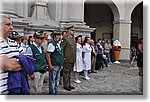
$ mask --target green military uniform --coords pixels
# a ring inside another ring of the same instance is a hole
[[[70,77],[71,71],[73,70],[74,64],[76,60],[76,45],[75,38],[69,35],[67,36],[63,39],[62,45],[61,43],[63,51],[65,60],[64,59],[63,68],[63,84],[64,86],[63,87],[69,88],[71,86]]]
[[[36,71],[39,72],[37,71],[45,73],[43,72],[45,72],[44,68],[45,69],[47,65],[45,58],[44,49],[45,48],[41,47],[42,51],[42,53],[40,53],[36,46],[33,44],[30,45],[30,46],[32,50],[33,54],[33,58],[37,59],[36,60]]]

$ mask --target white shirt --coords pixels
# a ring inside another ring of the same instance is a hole
[[[85,52],[84,59],[83,58],[84,62],[84,67],[83,65],[84,69],[85,70],[90,70],[91,68],[91,49],[92,51],[90,44],[85,43],[87,44],[83,45],[83,52]]]
[[[34,41],[33,44],[34,45],[35,45],[39,51],[41,54],[42,52],[41,46],[37,45]]]
[[[82,52],[82,48],[81,44],[76,43],[76,63],[74,65],[73,71],[79,72],[83,71],[83,63]]]
[[[21,46],[20,46],[23,50],[23,52],[26,52],[28,45],[26,45],[22,43],[21,42]]]
[[[48,46],[47,51],[50,52],[54,52],[55,48],[55,46],[51,43],[49,43]]]
[[[47,51],[50,52],[54,52],[55,48],[55,46],[51,43],[49,43],[48,46]],[[61,44],[57,43],[58,48],[61,50],[60,45]]]

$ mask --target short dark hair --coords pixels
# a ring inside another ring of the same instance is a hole
[[[82,37],[82,35],[79,35],[79,37]]]
[[[80,36],[77,36],[75,39],[77,44],[77,42],[79,37],[81,37],[83,36],[78,35]]]
[[[67,33],[67,31],[63,31],[62,34],[63,37],[64,33]]]
[[[88,38],[91,38],[87,36],[86,36],[83,43],[84,46],[86,42],[87,42]]]
[[[102,40],[101,38],[98,38],[97,41]]]

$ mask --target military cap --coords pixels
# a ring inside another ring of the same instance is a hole
[[[74,28],[73,24],[72,26],[67,27],[66,29],[68,30],[72,28]]]
[[[56,30],[52,32],[51,35],[53,37],[57,35],[61,35],[62,33]]]
[[[35,38],[44,38],[45,37],[42,33],[36,32],[35,32],[33,36]]]
[[[18,38],[22,38],[21,37],[18,33],[19,32],[13,31],[11,33],[10,31],[9,38],[14,40]]]

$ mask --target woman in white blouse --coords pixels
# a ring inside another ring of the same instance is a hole
[[[82,52],[82,48],[81,44],[82,38],[81,36],[77,36],[76,39],[76,43],[77,41],[76,46],[76,63],[74,65],[74,70],[73,68],[75,80],[73,81],[77,83],[81,83],[81,81],[79,79],[79,72],[83,71],[83,63]]]
[[[88,71],[91,70],[91,50],[92,50],[90,45],[91,41],[90,37],[85,37],[83,48],[83,58],[84,68],[83,66],[84,70],[83,68],[84,72],[84,75],[86,80],[87,80],[91,79],[88,77]]]

